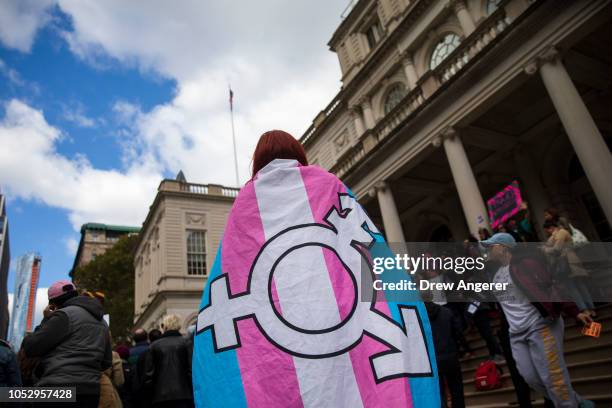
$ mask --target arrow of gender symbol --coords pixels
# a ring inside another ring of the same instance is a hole
[[[358,203],[348,194],[339,194],[340,206],[331,208],[324,220],[326,224],[317,223],[297,225],[280,232],[264,244],[252,265],[246,291],[236,295],[231,294],[226,274],[221,275],[211,282],[209,302],[199,313],[197,323],[197,334],[210,328],[216,353],[241,346],[237,320],[252,318],[261,332],[270,342],[291,355],[306,358],[327,358],[347,352],[361,342],[364,334],[389,347],[388,351],[369,356],[377,384],[392,378],[414,376],[432,376],[432,371],[423,328],[416,309],[411,306],[398,306],[402,320],[401,324],[375,309],[373,295],[371,302],[359,301],[362,293],[361,280],[358,273],[365,258],[362,250],[372,245],[374,241],[368,230],[375,231],[368,221],[360,223]],[[285,319],[275,307],[272,292],[274,272],[280,262],[293,251],[306,246],[317,246],[333,251],[350,275],[354,288],[354,301],[351,310],[341,322],[331,327],[314,330],[296,326]]]

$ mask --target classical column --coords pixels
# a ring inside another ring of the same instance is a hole
[[[358,107],[353,107],[351,110],[351,114],[353,118],[354,122],[355,129],[357,134],[357,138],[361,137],[364,133],[365,129],[361,115],[361,114]]]
[[[460,200],[470,233],[477,237],[479,228],[489,228],[489,222],[485,206],[475,177],[462,143],[456,130],[452,128],[448,128],[442,136],[443,141],[434,143],[438,145],[442,142],[448,160],[454,181]]]
[[[475,29],[475,24],[469,11],[464,1],[462,0],[453,0],[453,8],[461,26],[465,36],[469,36]]]
[[[394,243],[404,243],[405,239],[399,214],[395,202],[390,186],[386,182],[381,182],[376,187],[376,191],[382,217],[387,242]]]
[[[403,56],[402,62],[403,66],[405,75],[410,89],[411,90],[415,88],[418,81],[418,77],[414,63],[411,55],[407,54]]]
[[[365,121],[365,125],[368,130],[373,129],[375,125],[374,117],[372,111],[371,103],[368,99],[364,99],[361,104]]]
[[[612,175],[612,155],[579,93],[560,59],[559,54],[553,47],[539,58],[540,67],[539,71],[544,84],[579,160],[609,223],[612,224],[612,191],[610,179]],[[533,72],[533,67],[528,67],[527,72]]]
[[[544,211],[552,206],[550,199],[547,195],[539,174],[534,167],[534,161],[527,148],[520,148],[514,151],[514,159],[517,170],[525,189],[525,193],[529,207],[529,211],[532,223],[534,224],[540,240],[545,240],[546,235],[542,227],[544,220]]]

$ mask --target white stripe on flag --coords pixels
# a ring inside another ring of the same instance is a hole
[[[309,329],[319,329],[332,326],[340,322],[340,315],[322,249],[315,246],[309,246],[296,250],[293,256],[287,256],[278,265],[274,273],[274,282],[276,286],[283,318],[298,327]],[[314,222],[306,190],[299,169],[285,160],[268,165],[255,182],[255,190],[266,240],[290,226]],[[347,353],[335,357],[320,359],[312,359],[293,357],[304,407],[362,407],[363,405],[350,357]],[[315,236],[311,240],[316,242]]]

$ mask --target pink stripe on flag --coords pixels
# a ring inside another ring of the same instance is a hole
[[[349,354],[364,407],[413,407],[410,386],[407,378],[399,378],[376,384],[369,360],[371,355],[388,350],[382,344],[364,335],[362,342],[350,351]],[[347,193],[345,186],[339,182],[333,175],[319,168],[312,166],[300,167],[302,176],[315,222],[324,223],[323,219],[327,214],[332,204],[338,206],[338,193]],[[330,273],[330,277],[339,308],[342,319],[347,315],[346,284],[345,274]],[[332,271],[343,265],[331,251],[324,250],[325,259],[328,270]],[[388,316],[391,316],[388,304],[384,302],[376,301],[376,309]],[[335,182],[338,186],[337,190],[330,189],[329,185]],[[352,300],[353,295],[347,297]],[[353,288],[349,287],[350,292]]]
[[[249,407],[289,406],[298,408],[303,406],[294,364],[292,357],[269,343],[256,326],[252,318],[237,322],[241,345],[236,351],[246,398]],[[234,203],[224,235],[222,246],[222,272],[227,273],[232,295],[246,291],[251,266],[258,252],[265,241],[263,228],[258,209],[253,182],[249,182],[244,187]]]

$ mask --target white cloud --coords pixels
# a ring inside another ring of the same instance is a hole
[[[93,128],[97,123],[96,119],[88,117],[85,113],[85,106],[81,103],[74,103],[70,105],[63,105],[63,111],[62,118],[82,128]]]
[[[17,87],[29,92],[31,94],[36,95],[40,94],[40,89],[39,85],[35,82],[25,80],[19,72],[11,67],[4,61],[0,58],[0,76],[5,76],[8,80],[8,82],[11,87]]]
[[[160,171],[150,163],[139,162],[123,171],[115,170],[100,170],[95,168],[83,157],[68,158],[56,152],[55,145],[63,135],[58,129],[48,124],[41,112],[17,100],[10,100],[5,107],[5,116],[0,122],[0,169],[0,183],[4,185],[9,195],[41,201],[48,205],[68,210],[70,220],[76,230],[82,223],[91,221],[139,225],[144,220],[148,205],[152,202],[158,183],[162,177]]]
[[[124,66],[136,67],[149,75],[160,75],[176,81],[176,88],[171,100],[146,111],[130,101],[119,101],[114,105],[115,122],[121,126],[117,132],[125,170],[102,171],[95,168],[84,158],[69,158],[56,153],[55,144],[63,137],[60,130],[48,124],[40,112],[18,101],[11,101],[7,106],[6,116],[0,125],[0,183],[5,183],[14,195],[40,200],[49,205],[67,209],[74,227],[85,221],[137,224],[142,222],[163,173],[184,170],[189,181],[234,184],[231,129],[228,105],[228,83],[232,84],[235,95],[235,123],[241,180],[247,181],[252,152],[260,134],[269,129],[285,129],[298,138],[338,91],[340,74],[336,56],[328,51],[325,45],[340,22],[340,14],[346,5],[346,0],[289,2],[279,0],[234,2],[187,0],[177,4],[163,0],[132,1],[58,0],[59,8],[70,17],[72,28],[62,33],[73,52],[91,64],[112,60]],[[81,125],[91,125],[86,119],[81,118]]]
[[[25,83],[18,72],[10,67],[0,58],[0,74],[6,77],[9,81],[11,83],[18,86],[22,86]]]
[[[336,56],[328,51],[325,45],[340,21],[339,16],[346,2],[342,0],[331,2],[286,2],[278,0],[240,3],[185,1],[180,7],[165,1],[144,2],[59,0],[60,8],[72,18],[75,30],[63,33],[72,50],[85,60],[94,63],[100,58],[112,58],[125,65],[138,67],[144,71],[158,73],[177,81],[175,96],[171,101],[144,112],[137,106],[121,100],[115,107],[118,117],[128,125],[121,140],[129,161],[139,156],[159,164],[174,173],[183,168],[189,181],[234,184],[233,160],[227,86],[230,81],[235,94],[235,123],[241,180],[247,181],[252,152],[259,135],[268,129],[278,128],[286,130],[299,138],[316,115],[338,91],[340,75]]]
[[[65,239],[65,243],[68,255],[74,257],[76,254],[78,247],[79,243],[78,240],[73,237],[69,237]]]
[[[0,13],[0,42],[7,47],[16,49],[25,52],[29,52],[37,31],[50,19],[49,8],[55,1],[53,0],[9,0],[7,1],[2,1]]]

